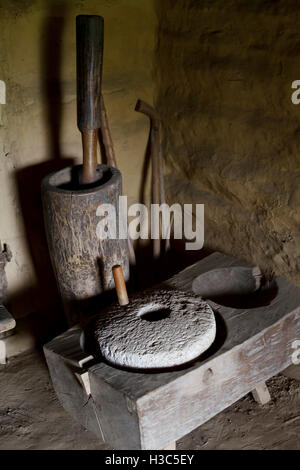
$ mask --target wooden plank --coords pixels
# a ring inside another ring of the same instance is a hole
[[[52,351],[64,358],[64,360],[74,367],[82,368],[84,366],[86,367],[95,358],[90,354],[86,353],[81,346],[81,338],[82,330],[79,325],[76,325],[57,337],[45,345],[44,350],[48,351]]]
[[[91,388],[93,413],[85,425],[90,430],[96,429],[96,434],[103,437],[117,448],[124,449],[133,448],[152,449],[165,448],[246,394],[258,387],[261,383],[290,365],[293,351],[292,345],[300,336],[300,288],[278,277],[276,297],[263,299],[262,305],[256,305],[248,309],[210,303],[216,314],[218,325],[217,339],[213,347],[191,365],[179,370],[156,373],[144,373],[118,369],[105,363],[88,364],[88,373]],[[82,383],[76,397],[68,396],[75,386],[70,377],[62,379],[63,374],[72,373],[74,378],[74,367],[82,369],[82,361],[91,360],[82,351],[80,345],[81,330],[77,327],[70,330],[46,345],[45,349],[47,361],[51,362],[51,376],[63,406],[82,423],[86,410],[90,411],[89,406],[85,406],[82,396],[87,396]],[[237,266],[248,265],[231,257],[218,253],[214,253],[170,279],[164,285],[190,291],[193,277],[216,267]],[[76,400],[76,406],[72,408],[69,403]],[[61,361],[63,364],[62,369],[58,369]],[[81,382],[76,378],[77,385]]]
[[[261,405],[264,405],[271,401],[271,397],[267,386],[265,382],[263,382],[257,386],[252,392],[253,397],[256,402]]]
[[[135,402],[119,391],[109,385],[99,376],[95,374],[90,374],[90,380],[91,394],[93,398],[98,421],[101,428],[103,440],[109,443],[113,448],[123,450],[134,450],[141,449],[140,434],[139,424]]]
[[[61,404],[68,413],[72,416],[83,426],[92,432],[101,440],[103,439],[102,435],[102,431],[95,412],[93,400],[88,395],[82,380],[79,379],[77,374],[83,374],[83,369],[79,367],[75,367],[69,360],[64,360],[63,356],[55,352],[46,346],[44,349],[45,356],[51,377],[54,389]],[[74,334],[73,339],[77,337]]]
[[[162,387],[152,391],[137,400],[137,408],[140,420],[141,436],[142,444],[144,449],[154,449],[158,446],[166,446],[171,439],[175,441],[208,420],[255,388],[261,383],[287,367],[291,362],[292,343],[295,337],[300,336],[300,307],[283,319],[244,343],[224,353],[221,357],[217,356],[195,369],[188,372]]]
[[[83,387],[88,397],[91,395],[90,381],[89,376],[89,372],[87,371],[83,371],[85,372],[79,371],[81,372],[75,372],[75,374],[79,380]]]
[[[1,340],[0,338],[0,364],[2,365],[6,364],[6,347],[5,340]]]

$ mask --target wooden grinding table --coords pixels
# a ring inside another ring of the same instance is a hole
[[[97,363],[80,349],[80,328],[75,326],[45,345],[44,350],[54,387],[62,406],[79,422],[115,449],[175,449],[175,442],[251,391],[255,392],[256,399],[264,400],[268,393],[264,386],[264,382],[292,364],[293,342],[300,339],[300,288],[282,278],[276,278],[277,292],[268,305],[253,306],[247,309],[221,306],[213,302],[209,302],[216,313],[218,334],[215,344],[194,363],[180,370],[156,373],[132,372],[115,368],[105,363]],[[198,275],[212,269],[229,266],[247,266],[247,264],[220,253],[215,253],[183,270],[164,284],[191,292],[192,280]]]

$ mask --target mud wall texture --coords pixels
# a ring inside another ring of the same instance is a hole
[[[205,246],[250,260],[300,283],[300,150],[300,107],[291,103],[291,82],[300,78],[300,3],[292,0],[269,1],[265,0],[229,0],[225,2],[218,0],[165,0],[156,2],[159,25],[156,74],[157,93],[156,100],[164,125],[164,152],[168,168],[166,180],[169,200],[177,203],[205,203]]]
[[[44,234],[40,195],[40,182],[45,175],[73,163],[81,162],[81,135],[77,129],[76,112],[76,66],[75,17],[79,14],[98,14],[103,16],[105,21],[105,34],[103,76],[103,92],[118,164],[123,176],[123,192],[129,196],[129,204],[138,200],[139,196],[145,152],[149,131],[149,120],[144,116],[133,111],[138,98],[153,102],[153,83],[152,74],[156,21],[154,2],[147,0],[17,0],[0,0],[0,79],[6,83],[6,104],[1,106],[0,149],[0,240],[9,244],[14,257],[7,266],[10,306],[13,314],[17,319],[36,311],[44,329],[56,324],[57,298],[54,294],[55,286],[49,262],[48,251]]]

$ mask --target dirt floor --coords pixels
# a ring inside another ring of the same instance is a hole
[[[36,351],[31,351],[11,359],[7,365],[0,367],[0,450],[29,449],[109,449],[109,447],[101,443],[89,432],[85,430],[68,415],[60,405],[55,395],[42,354]],[[251,395],[245,397],[179,441],[177,446],[179,450],[215,449],[300,449],[300,382],[279,375],[267,382],[273,399],[268,405],[260,406],[254,401]]]

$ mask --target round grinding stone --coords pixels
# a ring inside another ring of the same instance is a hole
[[[209,305],[199,297],[193,294],[174,290],[149,290],[132,297],[128,306],[113,305],[97,316],[89,326],[86,337],[92,335],[94,345],[105,359],[116,365],[130,368],[149,369],[167,368],[181,365],[189,362],[196,358],[207,349],[214,342],[216,331],[215,315]]]

